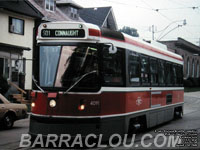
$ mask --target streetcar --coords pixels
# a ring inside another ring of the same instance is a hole
[[[53,22],[43,23],[39,26],[37,34],[37,45],[34,51],[33,79],[32,106],[32,112],[30,116],[30,123],[29,134],[34,135],[42,134],[45,138],[48,134],[54,134],[58,135],[65,134],[69,134],[73,137],[79,134],[86,136],[91,133],[98,135],[102,134],[106,140],[113,134],[123,135],[131,132],[140,127],[150,128],[169,121],[176,117],[182,117],[183,113],[184,98],[183,77],[183,61],[182,57],[165,49],[161,48],[139,39],[117,31],[113,31],[105,28],[100,28],[96,25],[80,22],[64,22]]]

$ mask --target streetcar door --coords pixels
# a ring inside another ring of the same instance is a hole
[[[150,92],[151,96],[150,98],[151,104],[150,102],[151,106],[150,107],[152,108],[159,107],[161,106],[162,92],[163,91],[157,90],[156,91],[154,87],[158,87],[159,84],[158,83],[159,66],[158,61],[156,58],[150,58],[150,73],[151,89],[151,94]]]

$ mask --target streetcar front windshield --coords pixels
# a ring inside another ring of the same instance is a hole
[[[97,56],[97,48],[91,45],[80,45],[76,46],[40,46],[40,67],[39,71],[40,77],[40,86],[43,87],[48,87],[46,88],[55,87],[62,88],[66,90],[72,86],[78,81],[80,80],[80,81],[72,90],[76,90],[91,88],[97,88],[98,67]]]

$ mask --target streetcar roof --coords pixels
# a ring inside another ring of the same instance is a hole
[[[179,64],[183,64],[183,60],[181,56],[165,49],[154,45],[143,40],[139,38],[130,36],[124,33],[103,28],[100,28],[96,25],[88,23],[78,22],[60,21],[56,21],[58,22],[54,22],[42,23],[39,27],[38,31],[39,30],[40,34],[38,38],[38,42],[54,42],[52,41],[60,42],[65,42],[69,41],[71,42],[75,40],[77,41],[75,42],[82,42],[103,43],[111,43],[111,42],[116,46],[117,46],[131,50],[144,54],[149,55],[167,60],[178,63]],[[77,29],[81,28],[85,30],[85,37],[83,38],[42,38],[41,35],[41,30],[46,28],[47,29],[54,29],[52,28],[61,29],[69,28],[73,29],[73,27]],[[43,25],[46,24],[46,27]]]

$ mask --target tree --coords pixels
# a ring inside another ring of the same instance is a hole
[[[139,35],[137,31],[137,29],[125,26],[123,28],[119,30],[119,31],[127,34],[131,36],[138,37],[139,37]]]

